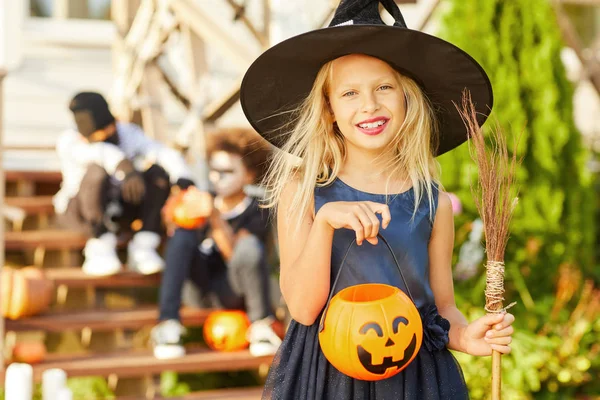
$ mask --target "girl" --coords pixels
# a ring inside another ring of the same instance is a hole
[[[342,0],[330,27],[295,37],[268,50],[249,69],[242,85],[241,104],[252,125],[268,140],[283,150],[276,155],[267,179],[270,195],[267,206],[277,206],[281,264],[280,286],[293,320],[271,368],[263,399],[464,399],[469,397],[459,366],[448,349],[486,357],[494,350],[509,354],[514,317],[507,313],[485,316],[469,324],[455,305],[451,267],[454,229],[450,198],[439,189],[437,164],[434,157],[466,141],[467,133],[452,103],[460,101],[462,89],[468,88],[479,113],[489,112],[492,104],[491,85],[482,68],[463,51],[435,37],[407,29],[399,10],[392,0],[380,1],[395,20],[394,26],[386,26],[379,15],[378,0]],[[417,356],[399,375],[376,382],[356,380],[341,373],[326,360],[318,344],[319,320],[347,246],[355,239],[358,245],[349,254],[336,291],[351,285],[371,282],[386,283],[407,291],[391,257],[376,237],[380,232],[391,244],[423,320],[423,343]]]

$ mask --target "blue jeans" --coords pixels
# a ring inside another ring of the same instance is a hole
[[[218,306],[229,309],[245,309],[251,322],[273,315],[270,299],[269,281],[269,272],[265,257],[264,245],[256,236],[250,235],[241,238],[236,242],[231,259],[227,264],[216,250],[208,255],[198,249],[203,239],[198,230],[189,230],[178,228],[168,242],[165,257],[166,266],[163,272],[160,290],[160,320],[179,319],[179,311],[182,301],[182,295],[186,279],[190,282],[185,298],[186,305],[203,306],[202,299],[212,295]]]

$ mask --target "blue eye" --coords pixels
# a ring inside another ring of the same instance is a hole
[[[379,87],[378,90],[383,90],[392,89],[392,86],[388,85],[383,85]]]
[[[345,92],[343,95],[343,97],[349,97],[357,93],[356,91],[347,91],[349,92]]]

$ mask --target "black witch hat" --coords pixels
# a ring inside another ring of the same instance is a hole
[[[439,121],[439,147],[433,150],[436,155],[442,154],[467,141],[467,131],[454,103],[461,104],[462,92],[467,88],[478,114],[478,122],[482,126],[492,109],[493,97],[491,84],[483,68],[468,54],[454,45],[434,36],[408,28],[399,9],[394,0],[342,0],[329,27],[302,34],[281,42],[263,53],[250,67],[243,78],[241,89],[241,103],[244,113],[255,130],[275,146],[281,147],[285,142],[289,133],[286,127],[290,117],[288,111],[295,110],[311,91],[317,73],[325,63],[345,55],[356,53],[368,55],[385,61],[402,74],[416,81],[431,101]],[[379,13],[380,2],[396,22],[391,26],[385,25]]]

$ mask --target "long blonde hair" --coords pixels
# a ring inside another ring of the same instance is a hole
[[[330,185],[337,178],[346,155],[346,151],[344,138],[334,125],[328,102],[328,94],[333,71],[333,61],[329,61],[321,68],[315,79],[311,92],[296,110],[292,110],[289,125],[289,136],[281,151],[276,151],[264,181],[267,191],[264,207],[276,207],[287,184],[293,181],[298,181],[298,189],[293,195],[289,209],[292,225],[297,229],[312,204],[315,186],[320,187]],[[385,155],[390,160],[385,169],[390,171],[387,182],[401,174],[407,175],[412,184],[415,199],[414,212],[415,214],[425,192],[429,201],[430,218],[433,218],[433,185],[439,185],[439,168],[433,154],[437,147],[437,121],[430,103],[416,82],[394,70],[397,79],[404,93],[406,104],[406,114],[405,119],[399,131],[392,140]]]

